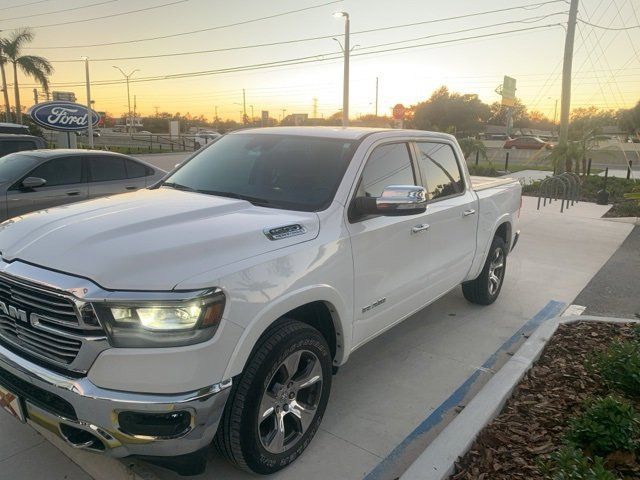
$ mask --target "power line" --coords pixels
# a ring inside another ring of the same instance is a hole
[[[84,19],[48,24],[32,26],[29,28],[33,29],[37,29],[61,26],[86,22],[111,18],[158,9],[187,2],[190,0],[177,0],[172,2],[134,10],[123,12]],[[18,30],[15,28],[11,30]]]
[[[52,0],[39,0],[37,1],[31,2],[23,4],[16,4],[0,8],[0,11],[5,10],[11,9],[12,8],[16,8],[45,3],[50,1]]]
[[[0,19],[3,23],[5,21],[14,20],[28,18],[40,16],[44,16],[53,14],[79,10],[93,7],[115,2],[120,0],[105,0],[107,1],[102,1],[91,4],[69,8],[53,11],[20,16]]]
[[[270,19],[319,8],[329,5],[342,2],[342,0],[333,0],[324,3],[271,15],[233,23],[224,25],[220,25],[213,27],[174,34],[123,41],[92,44],[64,46],[44,46],[40,47],[36,46],[28,48],[37,50],[52,49],[83,48],[101,46],[108,46],[134,43],[164,39],[223,29],[236,26],[244,25]]]
[[[342,59],[342,53],[331,52],[324,54],[319,54],[277,61],[241,66],[218,69],[179,73],[167,75],[145,77],[141,77],[131,80],[130,83],[138,83],[161,80],[184,78],[239,72],[269,68],[321,62]],[[543,25],[492,33],[439,41],[384,49],[375,51],[354,53],[352,57],[366,56],[424,47],[491,37],[541,29],[555,27],[560,24],[548,24]],[[111,85],[124,83],[122,80],[106,80],[91,83],[94,85]],[[75,82],[73,83],[62,83],[58,84],[52,83],[51,86],[83,86],[84,82]],[[378,48],[386,44],[379,44],[370,48]]]
[[[276,14],[265,17],[202,29],[159,36],[123,41],[81,45],[30,47],[37,50],[49,49],[84,48],[102,46],[108,46],[158,40],[194,34],[226,28],[237,26],[309,10],[314,9],[341,2],[343,0],[334,0],[325,3],[304,8]],[[562,3],[566,3],[565,0],[550,0],[544,2],[475,13],[411,23],[407,24],[376,28],[351,33],[353,34],[361,34],[428,24],[465,18],[520,9],[527,9],[538,8],[547,4]]]
[[[578,21],[582,23],[590,26],[596,28],[613,31],[624,31],[633,29],[638,28],[640,28],[640,25],[636,25],[625,27],[607,27],[591,23],[580,18],[578,18]]]
[[[298,43],[334,38],[335,34],[320,36],[266,43],[238,46],[215,49],[191,51],[161,54],[126,57],[98,58],[91,58],[92,62],[132,60],[160,58],[210,53],[214,53],[237,50]],[[367,49],[376,47],[403,43],[441,36],[479,30],[501,26],[520,23],[532,23],[543,20],[549,17],[564,14],[567,12],[558,12],[542,16],[538,16],[477,27],[440,33],[387,43],[370,47],[363,47],[360,49]],[[79,59],[65,59],[63,60],[48,60],[52,63],[71,63],[82,62],[85,60]],[[385,30],[390,27],[382,27],[378,30]],[[354,35],[363,32],[352,32],[351,35]],[[395,26],[391,28],[398,28],[401,26]],[[368,29],[367,33],[373,31]]]

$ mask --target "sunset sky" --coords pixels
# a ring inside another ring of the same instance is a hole
[[[353,53],[351,65],[351,117],[375,112],[375,80],[379,78],[379,114],[388,114],[395,103],[410,105],[427,98],[436,87],[446,84],[451,90],[477,94],[488,103],[500,99],[494,91],[505,74],[517,78],[517,95],[531,108],[553,117],[555,99],[560,97],[560,76],[565,32],[560,23],[566,23],[568,5],[564,0],[538,5],[534,0],[444,0],[346,0],[328,4],[328,0],[221,1],[217,0],[1,0],[0,5],[0,35],[9,36],[13,28],[31,26],[37,36],[26,53],[46,56],[57,69],[51,79],[52,90],[74,91],[81,103],[85,100],[83,55],[91,59],[92,94],[96,109],[118,116],[127,111],[125,83],[99,85],[103,82],[122,82],[122,77],[113,64],[127,72],[138,69],[131,79],[155,78],[151,81],[131,82],[131,96],[136,95],[137,111],[146,116],[161,111],[202,114],[211,119],[217,105],[219,117],[240,119],[243,87],[246,91],[247,112],[269,110],[272,117],[280,118],[283,112],[313,114],[313,98],[317,98],[318,116],[328,116],[341,109],[342,69],[340,46],[330,36],[343,40],[344,21],[331,15],[338,10],[350,12]],[[630,107],[640,99],[640,28],[625,30],[602,30],[581,23],[577,24],[572,107],[595,105],[604,108]],[[640,3],[636,0],[581,0],[580,19],[611,28],[640,25]],[[327,38],[276,45],[188,55],[182,53],[305,39],[313,37]],[[253,70],[157,80],[168,75],[213,71],[250,66]],[[28,106],[33,103],[33,80],[20,78],[22,102]],[[295,59],[309,63],[267,68],[255,65]],[[316,6],[308,10],[253,22],[246,21]],[[119,58],[176,53],[180,55],[155,58],[123,59]],[[478,13],[523,5],[529,8],[486,14]],[[533,27],[542,27],[498,36],[490,34]],[[472,14],[466,18],[424,23],[428,21]],[[137,40],[178,34],[170,38],[142,41]],[[420,25],[381,29],[413,23]],[[187,32],[222,27],[199,33]],[[468,39],[450,43],[451,39]],[[101,43],[113,45],[88,46]]]

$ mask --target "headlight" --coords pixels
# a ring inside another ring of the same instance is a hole
[[[108,334],[111,344],[115,347],[162,347],[190,345],[208,340],[214,335],[221,321],[225,303],[225,298],[222,292],[216,290],[196,297],[173,301],[134,300],[106,302],[93,305]]]

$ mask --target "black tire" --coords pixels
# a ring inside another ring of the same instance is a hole
[[[332,374],[332,360],[329,347],[324,337],[314,328],[299,321],[287,319],[265,333],[251,355],[242,374],[235,379],[214,442],[217,449],[233,464],[243,470],[260,474],[271,474],[287,466],[300,456],[317,432],[326,408],[331,386]],[[322,371],[321,386],[315,393],[313,399],[315,413],[305,432],[296,434],[283,452],[275,455],[264,447],[261,427],[266,420],[258,421],[258,413],[264,393],[282,372],[283,362],[299,351],[303,352],[299,364],[302,368],[304,355],[308,355],[314,363],[318,360]]]
[[[483,269],[479,276],[474,280],[462,284],[463,295],[469,302],[482,305],[490,305],[496,300],[500,293],[502,285],[504,281],[507,263],[507,248],[503,239],[496,235],[493,240]],[[493,291],[489,281],[492,267],[492,260],[494,262],[497,250],[500,252],[503,262],[502,268],[495,274],[499,279],[497,287]]]

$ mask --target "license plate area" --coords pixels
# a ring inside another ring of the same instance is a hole
[[[24,413],[20,399],[17,395],[13,393],[1,385],[0,386],[0,407],[16,418],[20,421],[24,423],[26,421]]]

